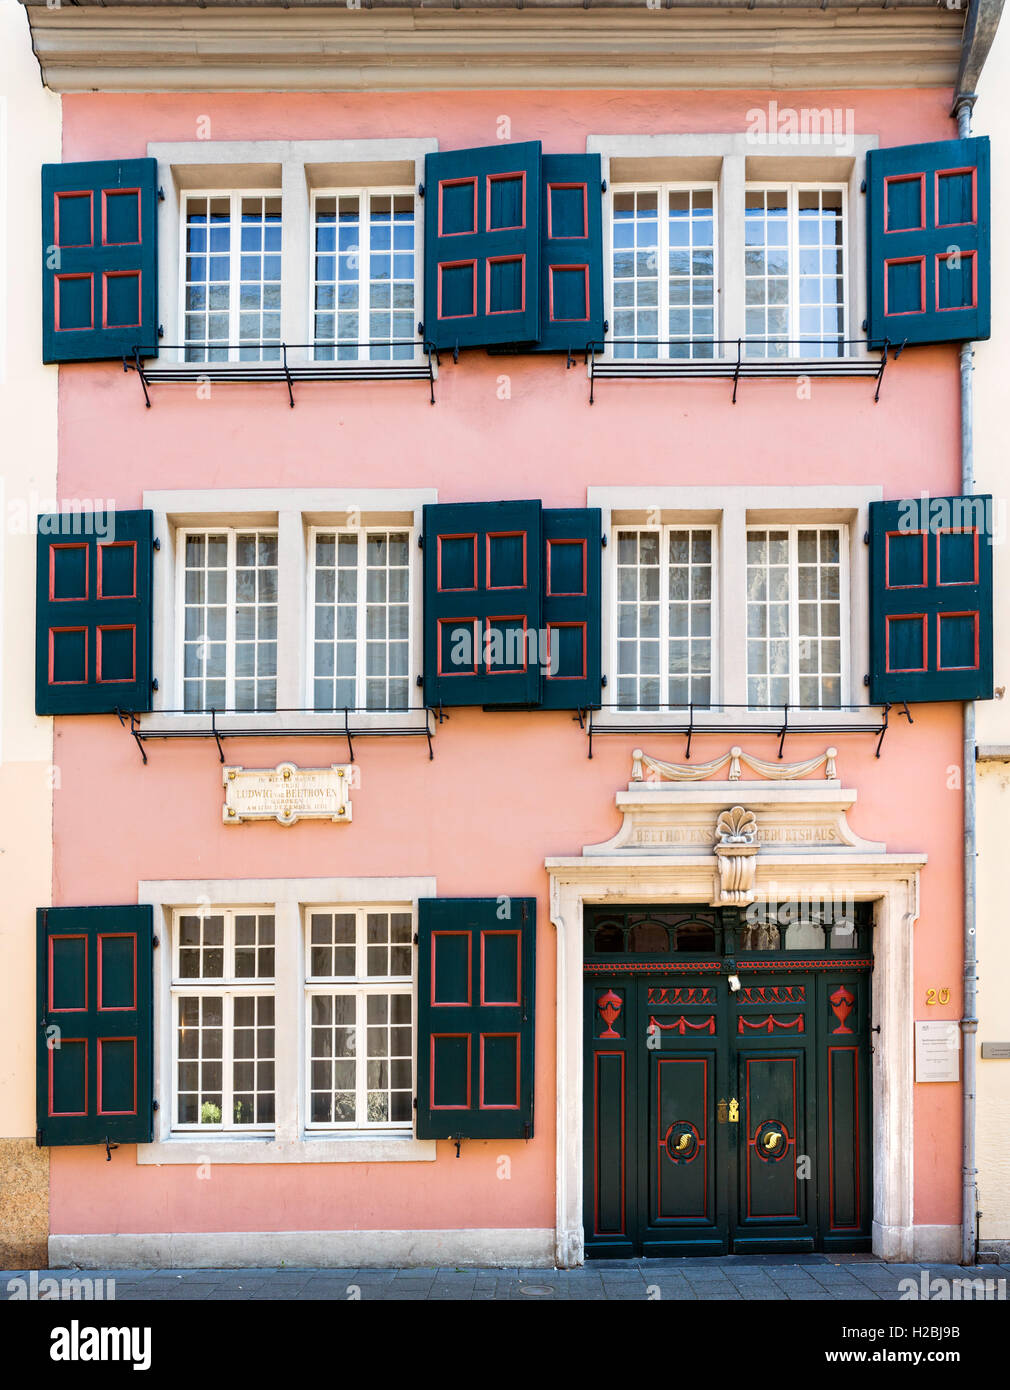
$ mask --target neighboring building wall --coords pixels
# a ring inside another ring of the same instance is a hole
[[[1010,1060],[981,1058],[981,1044],[1000,1041],[1010,1049],[1010,935],[1007,931],[1003,880],[1010,812],[1010,571],[1007,547],[1008,503],[1007,478],[1007,369],[1005,337],[1010,329],[1010,276],[999,258],[994,258],[992,289],[992,339],[975,347],[975,457],[976,491],[993,494],[997,532],[994,556],[994,636],[996,700],[977,706],[978,776],[978,1042],[979,1046],[976,1137],[980,1219],[980,1250],[999,1251],[1004,1260],[1010,1259]],[[1010,214],[1010,118],[1005,95],[1010,77],[1010,29],[1004,17],[983,72],[973,123],[974,133],[990,135],[992,143],[992,227],[1004,227]]]
[[[34,717],[34,636],[35,513],[55,498],[57,461],[57,369],[41,365],[39,164],[60,159],[60,98],[43,88],[24,9],[13,0],[0,0],[0,253],[0,509],[0,900],[0,976],[6,983],[0,1025],[0,1217],[0,1266],[45,1266],[49,1220],[49,1152],[35,1147],[35,911],[51,901],[53,749],[52,721]]]
[[[538,897],[536,1135],[532,1142],[441,1144],[435,1162],[280,1166],[246,1163],[209,1177],[191,1166],[141,1163],[126,1145],[108,1166],[99,1147],[52,1152],[53,1235],[186,1232],[511,1230],[527,1255],[549,1250],[555,1211],[555,943],[546,894],[545,856],[574,854],[616,832],[613,793],[628,780],[634,736],[600,739],[589,762],[585,737],[568,714],[452,712],[429,764],[421,742],[363,741],[353,826],[222,827],[220,766],[212,743],[151,744],[146,768],[132,739],[113,717],[60,719],[64,788],[56,803],[56,902],[70,905],[136,901],[139,881],[430,875],[439,895],[529,894]],[[588,486],[856,486],[892,497],[959,491],[957,350],[912,348],[888,371],[879,405],[870,382],[813,382],[810,400],[798,398],[795,382],[745,382],[734,408],[728,382],[603,383],[590,410],[585,372],[565,369],[564,358],[444,356],[433,408],[420,384],[303,385],[291,411],[282,385],[215,386],[208,401],[187,387],[154,387],[154,406],[145,411],[139,380],[105,363],[61,370],[61,489],[66,495],[113,498],[120,507],[142,507],[145,491],[188,488],[437,488],[439,502],[538,496],[549,506],[584,506]],[[77,96],[65,98],[67,160],[145,155],[148,142],[189,141],[209,115],[215,139],[430,138],[446,149],[493,142],[500,111],[510,112],[513,139],[541,138],[547,149],[584,150],[587,135],[746,130],[747,112],[781,93],[640,93],[488,94]],[[786,757],[808,758],[839,742],[839,778],[860,793],[850,821],[857,832],[896,851],[926,852],[921,915],[915,929],[915,998],[937,983],[952,990],[941,1016],[960,1017],[962,802],[947,789],[960,749],[961,710],[952,704],[917,707],[914,727],[894,718],[878,762],[871,735],[792,735]],[[959,1214],[960,1087],[918,1086],[915,1096],[915,1207],[918,1256],[956,1257]],[[889,144],[951,137],[948,92],[788,94],[793,105],[854,107],[855,130]],[[344,757],[343,746],[287,738],[228,742],[228,762],[264,766],[286,759],[310,766]],[[697,736],[691,754],[700,761],[722,754],[737,736]],[[767,735],[746,739],[748,752],[773,760],[778,741]],[[496,1163],[503,1152],[511,1160],[511,1181],[497,1181]],[[654,751],[679,758],[681,742]]]

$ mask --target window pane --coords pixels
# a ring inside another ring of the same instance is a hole
[[[788,307],[790,300],[790,263],[786,190],[747,190],[745,197],[745,286],[747,349],[748,356],[767,357],[788,355]]]
[[[666,331],[671,341],[667,350],[671,357],[707,357],[713,355],[715,250],[712,190],[677,190],[668,192],[668,237],[669,307]]]

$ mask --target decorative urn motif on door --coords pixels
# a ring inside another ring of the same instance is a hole
[[[740,806],[736,806],[719,814],[715,828],[716,843],[714,849],[718,867],[713,905],[733,904],[746,906],[754,902],[755,859],[760,847],[757,842],[757,822],[754,813]]]
[[[597,998],[597,1009],[603,1022],[607,1025],[606,1030],[599,1034],[600,1038],[611,1039],[621,1038],[621,1034],[614,1030],[613,1025],[622,1010],[623,1004],[622,998],[612,990],[608,991]]]

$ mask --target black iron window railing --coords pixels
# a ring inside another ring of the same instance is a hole
[[[635,338],[590,342],[584,351],[590,379],[590,404],[594,401],[596,380],[721,378],[733,380],[732,402],[736,403],[739,381],[745,378],[779,378],[810,377],[866,378],[876,380],[874,400],[878,400],[889,351],[894,361],[903,349],[904,343],[868,343],[866,339],[830,338],[739,337],[734,339],[696,338]],[[569,352],[567,366],[574,365],[575,357]],[[825,355],[825,348],[832,348],[832,355]]]
[[[427,741],[429,759],[433,759],[433,736],[436,726],[449,718],[442,709],[418,706],[349,706],[326,710],[310,708],[286,708],[263,711],[212,708],[200,711],[180,709],[159,710],[143,717],[128,710],[117,711],[121,725],[128,730],[136,742],[145,765],[149,762],[144,744],[156,740],[215,739],[220,763],[225,763],[224,740],[240,738],[338,738],[346,741],[349,761],[354,762],[354,739],[361,737],[424,737]]]
[[[318,352],[333,354],[333,345],[325,343],[292,344],[265,341],[228,343],[192,342],[179,344],[137,345],[123,359],[124,371],[136,371],[141,382],[147,407],[151,407],[150,384],[192,384],[285,383],[291,408],[295,406],[294,384],[302,382],[395,381],[420,380],[429,382],[431,404],[435,403],[434,386],[439,357],[431,342],[401,339],[377,341],[340,342],[338,356],[318,356]],[[269,351],[272,359],[227,360],[232,350],[254,353]],[[180,360],[165,362],[151,353],[181,353]],[[220,354],[217,360],[190,360],[190,353]],[[389,357],[372,357],[372,351],[388,351]],[[396,355],[409,349],[410,356]],[[357,356],[340,355],[355,351]]]
[[[651,703],[637,705],[606,703],[575,716],[588,735],[590,759],[594,736],[617,734],[679,735],[686,738],[685,758],[690,761],[693,736],[704,733],[737,734],[771,733],[778,738],[778,758],[783,758],[786,738],[790,734],[833,734],[868,733],[877,736],[876,754],[879,758],[892,704],[877,706],[851,704],[811,705],[782,704],[768,705],[713,703],[700,704]],[[907,704],[903,703],[899,713],[913,723]]]

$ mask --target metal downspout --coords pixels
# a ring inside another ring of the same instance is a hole
[[[963,1010],[961,1022],[963,1116],[962,1145],[962,1182],[961,1265],[973,1265],[976,1258],[977,1174],[975,1144],[976,1082],[976,1036],[978,1021],[976,1014],[976,771],[975,704],[968,701],[963,705],[964,903],[963,932]],[[960,349],[961,492],[967,496],[975,492],[973,442],[973,342],[963,342]],[[959,93],[955,105],[959,138],[969,138],[971,131],[971,115],[976,95]]]

